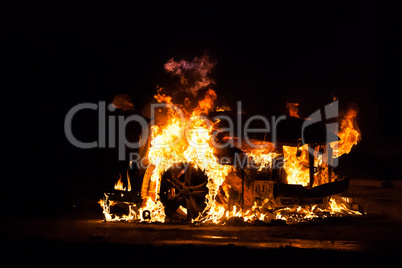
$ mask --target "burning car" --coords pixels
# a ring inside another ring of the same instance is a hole
[[[181,119],[171,105],[159,111],[151,127],[151,133],[146,144],[141,148],[140,159],[144,164],[136,170],[132,161],[130,180],[141,186],[131,189],[131,183],[124,192],[122,182],[112,191],[105,193],[105,198],[101,201],[107,219],[121,218],[109,210],[119,207],[123,209],[126,219],[139,219],[145,221],[205,221],[219,222],[224,218],[235,215],[248,219],[272,220],[278,218],[278,212],[284,209],[308,207],[322,212],[328,209],[329,204],[336,202],[330,197],[348,190],[348,178],[342,178],[334,175],[332,160],[349,150],[358,141],[360,133],[353,127],[354,123],[349,111],[343,119],[350,123],[341,123],[340,135],[328,131],[327,124],[319,122],[302,130],[308,120],[292,116],[287,117],[276,125],[276,141],[272,142],[272,133],[261,131],[243,138],[244,129],[239,126],[231,126],[239,132],[234,135],[229,131],[228,122],[237,122],[240,115],[245,122],[250,122],[252,115],[223,111],[207,113],[192,113]],[[263,129],[262,120],[254,120],[249,126],[253,129]],[[347,147],[340,137],[344,132],[349,132],[346,138],[349,143]],[[349,203],[343,199],[339,199],[344,206]],[[202,101],[210,101],[214,98],[207,97]]]
[[[236,113],[222,107],[214,108],[213,104],[217,96],[213,89],[204,90],[204,95],[194,104],[187,97],[181,105],[172,103],[172,97],[164,94],[161,87],[154,98],[164,107],[159,106],[149,127],[149,135],[146,143],[140,148],[138,157],[129,164],[127,186],[124,190],[122,181],[111,190],[104,194],[104,198],[100,201],[106,220],[134,220],[154,222],[176,221],[221,223],[231,217],[238,217],[246,221],[258,220],[268,222],[275,219],[296,220],[330,216],[337,214],[361,214],[347,197],[334,196],[348,190],[349,178],[341,178],[332,171],[337,162],[337,157],[350,152],[351,148],[360,140],[360,132],[356,123],[356,109],[350,109],[338,117],[338,102],[335,101],[305,119],[298,117],[297,104],[288,104],[290,116],[272,117],[268,120],[264,116],[244,114],[239,106]],[[170,61],[169,70],[192,68]],[[208,83],[202,75],[199,80],[204,88]],[[325,112],[326,121],[320,120]]]

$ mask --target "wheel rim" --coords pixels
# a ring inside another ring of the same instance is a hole
[[[208,192],[208,188],[206,187],[207,181],[206,175],[200,170],[195,168],[187,163],[174,164],[162,177],[161,192],[161,200],[165,207],[165,214],[170,218],[181,218],[178,212],[177,212],[180,206],[187,208],[187,216],[186,216],[187,221],[191,221],[191,219],[195,219],[205,208],[205,197]]]

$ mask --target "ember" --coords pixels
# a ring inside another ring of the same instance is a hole
[[[113,193],[105,193],[105,198],[99,202],[107,221],[122,220],[135,220],[151,222],[180,221],[223,224],[230,218],[237,217],[246,222],[281,220],[288,222],[296,222],[319,218],[349,215],[362,215],[358,208],[349,198],[338,196],[348,188],[348,179],[339,177],[333,173],[333,159],[350,152],[353,146],[360,142],[361,136],[356,121],[357,109],[351,108],[339,118],[340,130],[336,133],[330,133],[325,123],[318,122],[313,125],[312,119],[302,119],[298,113],[299,103],[287,103],[290,117],[272,118],[272,124],[262,116],[249,116],[239,111],[233,113],[229,107],[214,109],[214,102],[218,95],[209,87],[214,83],[208,76],[214,64],[209,61],[208,57],[204,56],[191,62],[170,60],[165,64],[165,71],[180,78],[182,92],[189,93],[183,104],[179,104],[162,88],[158,88],[155,98],[160,105],[151,126],[148,141],[140,150],[140,157],[142,165],[138,176],[130,179],[142,181],[141,189],[136,189],[132,192],[129,178],[125,189],[120,177]],[[120,216],[110,210],[116,206],[124,207],[129,213]],[[244,125],[235,127],[233,122],[240,122],[241,116],[246,120]],[[264,129],[258,123],[264,123]]]

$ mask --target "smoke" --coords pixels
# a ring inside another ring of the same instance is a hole
[[[204,54],[204,56],[200,58],[196,57],[191,61],[182,60],[176,61],[172,58],[167,61],[164,65],[164,70],[174,76],[178,76],[180,78],[180,82],[186,92],[190,94],[194,97],[198,94],[199,90],[215,83],[211,78],[207,77],[216,63],[211,62],[208,56]]]

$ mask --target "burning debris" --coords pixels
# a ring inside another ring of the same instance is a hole
[[[138,169],[136,177],[129,178],[125,189],[120,177],[115,186],[115,190],[104,194],[104,198],[99,202],[107,221],[132,220],[151,222],[180,221],[222,224],[235,217],[247,222],[281,220],[288,222],[296,222],[328,217],[350,215],[361,215],[359,207],[348,198],[338,195],[348,189],[349,179],[337,176],[333,171],[337,157],[349,153],[361,138],[356,122],[357,110],[353,107],[336,119],[339,123],[325,123],[319,122],[315,113],[308,119],[300,118],[298,114],[298,103],[288,103],[290,116],[272,117],[271,124],[263,116],[243,114],[239,106],[236,113],[230,109],[214,108],[214,102],[218,95],[209,87],[214,82],[208,77],[213,65],[205,55],[190,62],[169,60],[164,67],[167,72],[179,77],[185,92],[189,93],[183,104],[176,104],[172,97],[159,88],[155,98],[160,105],[150,127],[148,141],[140,149],[141,164],[131,162],[130,167],[137,165]],[[336,101],[325,107],[325,112],[333,117],[338,115],[338,106]],[[130,180],[142,181],[140,189],[131,189]]]

